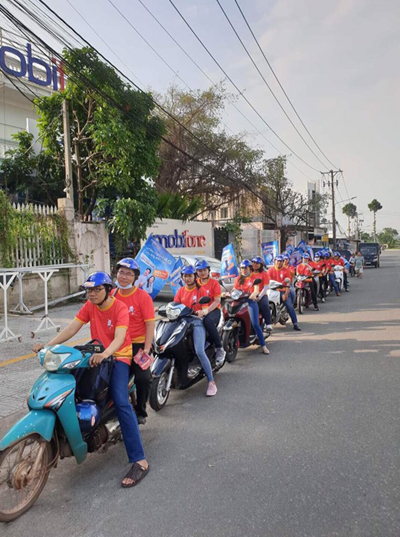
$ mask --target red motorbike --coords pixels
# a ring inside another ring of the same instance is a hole
[[[311,295],[310,284],[306,280],[310,277],[305,275],[297,275],[295,283],[296,299],[295,303],[297,307],[299,314],[302,314],[304,309],[309,307],[311,303]]]
[[[226,360],[231,363],[236,359],[237,353],[239,348],[244,348],[257,343],[257,337],[252,326],[249,313],[248,302],[249,294],[237,289],[233,289],[229,298],[227,298],[222,309],[223,320],[223,324],[221,328],[221,339],[223,347],[226,353]],[[264,333],[265,324],[260,313],[259,320],[260,325]],[[261,280],[256,279],[254,284],[261,283]]]

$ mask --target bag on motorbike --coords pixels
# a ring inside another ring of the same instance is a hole
[[[113,367],[113,359],[109,359],[101,361],[101,364],[95,367],[86,369],[77,369],[72,372],[76,380],[76,397],[80,400],[91,400],[100,403],[104,402],[107,396]]]

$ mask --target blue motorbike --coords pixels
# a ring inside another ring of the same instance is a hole
[[[0,442],[0,522],[8,522],[17,518],[29,509],[40,495],[47,481],[51,468],[56,466],[59,459],[74,456],[78,464],[84,461],[88,453],[106,449],[110,445],[122,439],[119,423],[115,415],[113,403],[108,396],[108,384],[113,364],[113,359],[104,360],[98,367],[90,368],[89,361],[92,354],[104,352],[104,348],[99,341],[93,340],[87,344],[73,347],[61,345],[45,348],[38,353],[40,363],[46,371],[42,373],[33,386],[27,398],[29,412],[7,432]],[[132,404],[134,405],[136,393],[133,374],[129,383],[129,391]]]

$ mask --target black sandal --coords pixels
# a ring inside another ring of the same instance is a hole
[[[121,483],[121,488],[130,488],[136,485],[146,476],[149,471],[149,467],[145,468],[137,463],[133,463],[131,467],[123,479],[129,479],[133,481],[132,483],[128,484]]]

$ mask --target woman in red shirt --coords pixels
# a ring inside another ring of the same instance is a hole
[[[265,271],[264,260],[260,256],[256,256],[251,259],[252,266],[253,280],[258,278],[262,279],[262,283],[260,285],[261,292],[258,296],[258,306],[266,324],[266,328],[268,332],[272,332],[271,315],[267,291],[268,290],[269,278],[267,272]]]
[[[256,279],[251,272],[251,262],[248,260],[243,260],[240,264],[240,275],[235,279],[234,288],[249,294],[248,301],[248,309],[251,322],[262,349],[263,354],[269,354],[269,351],[266,345],[263,333],[259,323],[259,308],[256,300],[259,293],[259,286],[254,286],[254,280]]]
[[[197,312],[201,311],[202,307],[198,302],[201,297],[208,295],[196,284],[196,271],[194,267],[189,265],[183,268],[181,275],[185,285],[179,289],[174,299],[174,302],[183,304]],[[205,351],[206,335],[206,331],[202,321],[194,319],[192,320],[193,328],[193,342],[196,354],[200,361],[208,380],[208,385],[206,393],[208,397],[216,395],[217,391],[217,387],[213,377],[211,364]]]

